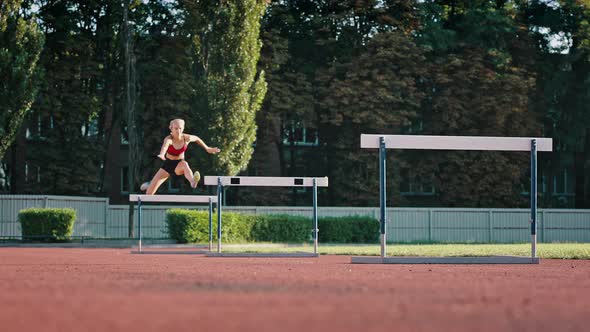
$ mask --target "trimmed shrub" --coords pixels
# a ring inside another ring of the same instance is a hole
[[[348,216],[346,217],[323,217],[318,219],[319,235],[319,241],[322,242],[349,243],[379,243],[379,222],[374,218],[366,216]]]
[[[207,211],[201,211],[181,209],[172,209],[167,211],[166,216],[167,232],[170,237],[180,243],[207,243],[209,240],[209,219]],[[222,234],[224,242],[246,242],[251,241],[251,230],[255,221],[254,216],[242,214],[223,212]],[[213,239],[217,241],[217,214],[213,214],[213,226],[212,224]]]
[[[284,242],[299,243],[311,241],[313,225],[311,218],[287,215],[253,215],[225,212],[223,216],[223,241],[227,243],[235,243],[255,241],[270,242]],[[352,243],[379,243],[379,222],[374,218],[363,216],[351,216],[349,217],[327,217],[319,218],[319,242]],[[180,243],[208,243],[208,211],[200,211],[181,209],[172,209],[167,211],[166,218],[167,230],[170,237]],[[213,238],[217,241],[217,214],[213,215]]]
[[[222,228],[222,238],[224,242],[232,243],[249,242],[253,241],[251,234],[252,234],[252,229],[256,221],[256,216],[252,215],[236,213],[225,212],[223,213]],[[213,227],[214,231],[214,238],[217,239],[217,214],[214,214],[213,219],[216,223]]]
[[[208,242],[208,212],[179,209],[171,209],[166,212],[166,226],[169,237],[175,240],[179,243],[201,243]]]
[[[258,241],[283,242],[293,242],[297,243],[309,241],[312,235],[312,220],[309,218],[299,216],[281,215],[259,215],[257,218],[253,228],[252,229],[252,236],[253,240]]]
[[[21,225],[22,235],[23,240],[27,240],[57,242],[70,240],[73,232],[74,223],[76,219],[76,210],[68,208],[30,208],[19,211],[18,218]]]

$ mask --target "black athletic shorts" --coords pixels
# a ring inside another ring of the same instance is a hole
[[[177,166],[180,162],[184,160],[184,159],[175,160],[171,160],[166,158],[167,159],[163,161],[161,168],[165,170],[167,172],[172,176],[175,177],[177,176],[175,172],[175,170]]]

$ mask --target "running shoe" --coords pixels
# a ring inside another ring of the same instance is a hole
[[[193,174],[194,179],[195,183],[195,187],[192,188],[196,188],[201,177],[200,173],[197,171],[196,170]]]
[[[140,189],[141,191],[145,191],[149,188],[150,182],[148,181],[149,182],[145,182],[141,184]]]

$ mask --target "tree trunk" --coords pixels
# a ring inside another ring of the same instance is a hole
[[[259,134],[256,151],[257,157],[257,161],[256,166],[260,173],[266,176],[281,176],[281,146],[282,144],[280,116],[264,114],[263,116],[259,116]]]
[[[12,145],[12,153],[10,191],[11,194],[22,194],[26,192],[26,156],[27,152],[26,137],[27,122],[25,121],[22,127],[17,133],[14,141]]]
[[[249,169],[256,169],[256,173],[249,175],[262,176],[274,176],[278,177],[284,175],[282,172],[282,137],[280,117],[276,114],[260,113],[257,116],[258,131],[256,145]],[[238,188],[241,190],[231,190],[240,194],[236,196],[236,203],[241,204],[263,204],[270,205],[279,204],[287,198],[287,190],[284,188],[277,188],[269,187],[267,188]],[[247,197],[248,199],[242,201],[240,197]]]
[[[134,103],[132,99],[134,85],[132,81],[132,77],[131,73],[132,69],[131,50],[131,35],[128,20],[129,1],[125,0],[123,8],[123,26],[125,74],[125,108],[128,138],[128,188],[129,193],[133,193],[135,188],[136,148],[136,125],[134,109]],[[134,238],[134,206],[133,202],[129,201],[128,228],[128,237]]]
[[[574,162],[575,182],[575,208],[582,209],[586,209],[590,208],[590,176],[588,175],[590,171],[590,128],[587,128],[585,136],[585,142],[583,151],[576,153]]]

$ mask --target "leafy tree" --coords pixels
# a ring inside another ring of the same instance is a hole
[[[104,146],[98,132],[98,124],[103,108],[101,90],[105,87],[103,73],[104,64],[99,57],[97,30],[102,27],[103,19],[98,19],[102,16],[103,4],[99,1],[64,1],[52,3],[39,3],[39,18],[45,34],[46,44],[40,60],[45,72],[38,97],[33,106],[34,111],[31,118],[31,138],[28,144],[31,152],[27,154],[28,163],[40,168],[42,185],[38,183],[28,190],[61,194],[72,194],[85,195],[96,194],[102,155]]]
[[[138,34],[135,42],[137,57],[137,112],[140,124],[138,129],[140,133],[139,138],[143,148],[141,157],[140,178],[143,181],[150,179],[162,163],[156,156],[159,152],[164,137],[169,134],[168,125],[170,120],[183,117],[186,121],[186,133],[201,135],[201,129],[192,111],[196,84],[192,69],[191,41],[181,25],[172,23],[182,20],[182,12],[175,14],[179,9],[177,4],[155,1],[137,6],[136,18]],[[202,151],[195,149],[186,154],[191,165],[197,166],[195,155],[202,156]]]
[[[534,47],[526,29],[520,29],[510,9],[496,3],[451,1],[447,6],[428,6],[428,13],[439,18],[438,22],[425,25],[419,41],[430,48],[428,78],[425,82],[427,97],[421,111],[421,133],[435,135],[499,136],[539,136],[542,130],[540,119],[529,106],[535,86],[535,75],[523,54],[534,54]],[[521,179],[528,175],[528,155],[522,154],[490,152],[433,152],[417,154],[412,152],[404,154],[408,159],[408,165],[418,179],[432,178],[435,184],[437,197],[444,206],[488,206],[511,207],[524,204],[525,200],[520,194],[524,188],[520,185]],[[446,36],[443,42],[433,43],[433,36]]]
[[[495,136],[539,136],[540,129],[534,113],[528,108],[528,98],[534,85],[534,80],[525,72],[516,68],[504,72],[495,70],[492,61],[486,58],[481,49],[463,49],[461,54],[450,54],[444,58],[437,59],[433,67],[431,103],[424,115],[424,133],[438,135]],[[510,207],[524,203],[519,195],[523,189],[519,184],[521,179],[528,174],[528,154],[489,152],[441,152],[422,154],[420,162],[413,165],[433,165],[432,173],[420,174],[424,177],[435,174],[434,180],[440,201],[446,206],[491,206]]]
[[[395,134],[417,117],[424,95],[419,83],[425,73],[425,59],[420,48],[416,46],[412,39],[400,32],[378,33],[367,45],[366,51],[357,58],[339,68],[334,68],[333,79],[327,90],[323,91],[321,120],[326,130],[324,136],[327,142],[326,152],[330,161],[331,192],[335,192],[342,204],[375,204],[377,199],[374,193],[378,191],[378,182],[369,179],[375,179],[378,173],[378,164],[374,155],[360,149],[360,134],[365,133]]]
[[[575,206],[579,208],[590,208],[590,165],[590,113],[587,108],[590,101],[590,5],[584,1],[563,0],[550,2],[542,1],[532,1],[525,11],[530,25],[540,47],[540,57],[536,64],[538,76],[538,87],[533,106],[544,118],[546,135],[554,138],[554,151],[551,155],[550,164],[551,175],[562,176],[561,171],[567,164],[568,156],[573,156],[573,174],[575,178],[576,196]],[[561,206],[558,202],[552,202],[545,197],[546,203]],[[549,182],[549,190],[553,191],[553,185]]]
[[[350,172],[339,167],[337,161],[332,165],[326,157],[332,146],[330,131],[338,132],[341,128],[327,125],[320,120],[324,112],[323,103],[324,93],[329,94],[330,85],[338,68],[348,65],[366,49],[366,45],[376,33],[396,30],[408,33],[419,23],[414,1],[311,1],[292,0],[272,3],[263,22],[263,42],[261,64],[265,71],[269,90],[257,122],[259,126],[257,145],[252,164],[255,174],[278,174],[296,176],[313,176],[329,174],[333,185],[335,177],[348,178]],[[291,123],[300,124],[312,132],[318,129],[320,146],[303,148],[294,144],[295,138],[291,129]],[[332,188],[320,199],[329,204],[344,204]],[[284,199],[272,194],[269,201]],[[293,205],[300,202],[293,200]]]
[[[34,18],[26,19],[19,13],[21,6],[22,0],[8,0],[0,2],[0,99],[3,103],[0,103],[0,160],[12,142],[32,104],[37,93],[40,71],[37,65],[44,41],[43,35],[37,25]]]
[[[214,158],[204,159],[206,164],[212,164],[213,169],[222,174],[234,175],[245,168],[251,158],[256,131],[255,116],[261,105],[266,92],[264,72],[258,70],[257,65],[260,55],[261,44],[260,37],[260,21],[266,7],[266,0],[241,0],[239,1],[182,1],[187,14],[187,26],[191,34],[195,53],[195,74],[197,81],[195,104],[199,122],[207,126],[204,136],[211,144],[220,148],[221,152]]]

